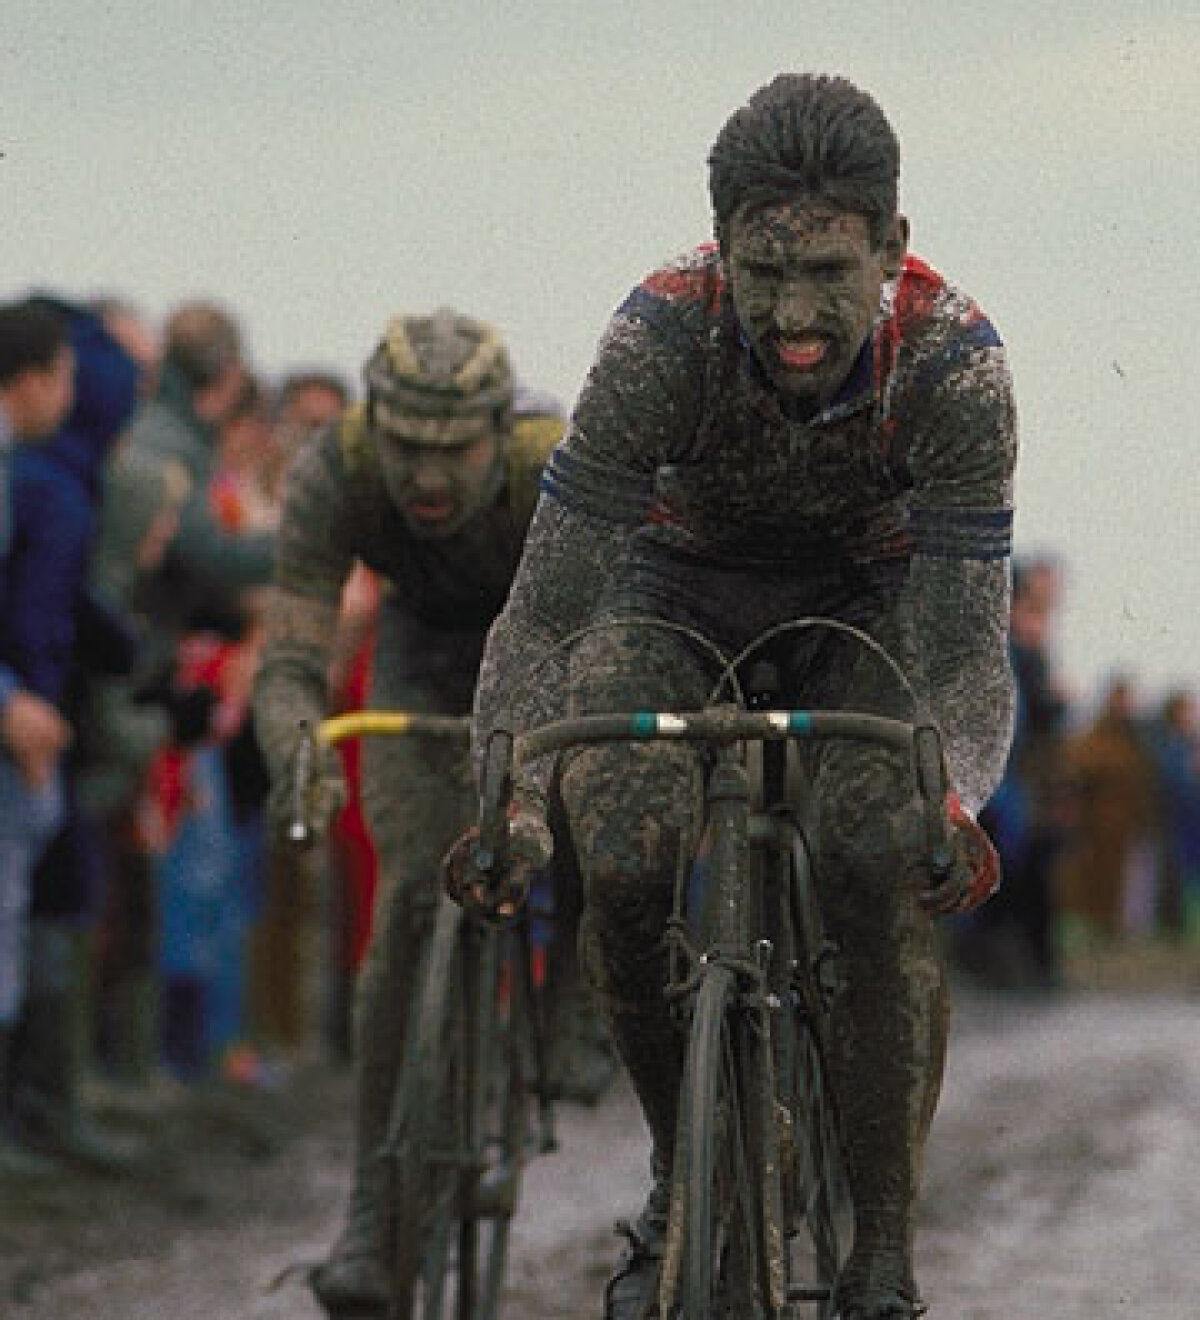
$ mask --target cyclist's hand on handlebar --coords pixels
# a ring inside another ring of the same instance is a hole
[[[985,831],[963,806],[955,793],[949,792],[946,798],[947,816],[950,828],[951,865],[944,875],[932,877],[932,883],[922,896],[922,904],[928,911],[945,914],[960,914],[974,910],[994,894],[1001,884],[1001,863],[994,846]]]
[[[452,899],[491,924],[503,925],[518,916],[528,897],[532,873],[547,864],[553,855],[552,837],[544,816],[529,805],[516,800],[511,804],[508,822],[507,858],[502,866],[485,870],[479,867],[479,829],[472,826],[451,847],[442,862],[443,885]]]
[[[299,848],[310,848],[325,838],[332,823],[347,802],[348,792],[340,759],[332,747],[315,748],[316,762],[302,789],[298,786],[299,754],[287,772],[274,776],[267,804],[267,819],[272,836]]]

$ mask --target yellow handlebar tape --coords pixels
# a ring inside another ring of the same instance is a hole
[[[403,734],[409,732],[414,722],[414,715],[403,712],[385,712],[365,710],[345,714],[325,719],[320,724],[318,734],[320,742],[325,745],[332,745],[349,738],[364,734]]]

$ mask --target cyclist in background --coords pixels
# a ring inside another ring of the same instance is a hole
[[[364,367],[367,399],[303,445],[288,473],[267,639],[255,693],[256,725],[273,780],[271,814],[279,827],[290,820],[299,720],[317,723],[327,712],[329,663],[344,585],[357,561],[374,570],[383,584],[369,706],[453,715],[469,715],[486,630],[505,601],[534,504],[543,462],[565,428],[558,405],[516,386],[505,346],[493,327],[445,308],[430,315],[396,317]],[[357,1089],[355,1178],[342,1233],[311,1279],[315,1295],[331,1316],[384,1316],[388,1303],[383,1241],[387,1222],[376,1150],[384,1140],[413,974],[438,898],[437,875],[440,856],[476,810],[469,757],[436,740],[380,737],[364,746],[364,802],[380,864],[375,924],[356,990],[354,1051]],[[587,1095],[601,1090],[613,1065],[600,1030],[572,1020],[587,1010],[586,993],[572,993],[574,928],[551,946],[552,1035],[582,1043],[570,1064],[587,1075],[569,1078]],[[315,814],[326,821],[338,794],[327,790]]]
[[[966,910],[999,882],[994,852],[973,818],[1000,776],[1010,735],[1012,693],[1006,646],[1015,430],[1009,373],[997,331],[972,300],[907,250],[908,223],[897,210],[898,143],[876,101],[840,77],[780,75],[724,125],[708,159],[716,238],[643,279],[613,316],[563,442],[552,456],[514,590],[487,643],[477,700],[477,741],[500,723],[525,728],[560,714],[552,696],[568,691],[573,712],[701,707],[717,676],[709,656],[678,633],[628,624],[577,639],[559,672],[522,679],[557,640],[589,622],[646,614],[699,630],[730,655],[767,627],[803,615],[827,615],[867,631],[897,659],[944,732],[951,792],[946,803],[957,860],[950,879],[935,887],[921,864],[920,818],[909,767],[892,752],[831,744],[813,764],[821,804],[818,874],[826,925],[840,948],[841,992],[834,1006],[832,1075],[856,1213],[854,1247],[837,1286],[841,1320],[914,1317],[921,1309],[912,1268],[912,1222],[923,1144],[941,1083],[947,1004],[934,913]],[[668,961],[663,940],[681,851],[693,845],[699,796],[696,755],[680,745],[590,748],[518,782],[512,854],[536,863],[549,851],[548,815],[562,806],[585,880],[582,954],[653,1136],[653,1188],[606,1296],[610,1320],[656,1315],[653,1298],[662,1245],[684,1040],[663,996]],[[790,648],[792,700],[911,715],[901,689],[874,655],[832,634]],[[504,884],[482,883],[467,838],[448,857],[449,882],[504,913],[522,901],[526,865],[513,865]]]

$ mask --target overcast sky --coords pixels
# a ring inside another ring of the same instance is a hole
[[[988,310],[1009,347],[1023,426],[1017,521],[1018,549],[1059,551],[1070,569],[1060,655],[1083,694],[1116,665],[1143,675],[1150,695],[1170,681],[1200,682],[1200,536],[1196,533],[1200,383],[1193,350],[1200,285],[1194,233],[1200,216],[1200,0],[1043,0],[820,3],[749,0],[439,0],[4,0],[0,26],[0,297],[37,285],[70,294],[123,293],[155,318],[185,296],[216,296],[242,315],[255,361],[268,373],[315,363],[354,373],[391,313],[448,303],[493,319],[505,330],[522,375],[573,399],[610,311],[646,269],[709,234],[704,156],[725,118],[778,70],[841,72],[877,95],[902,139],[901,197],[919,254],[966,289]]]

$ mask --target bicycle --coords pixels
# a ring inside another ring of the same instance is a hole
[[[543,1018],[529,913],[503,931],[484,925],[447,897],[441,896],[410,1004],[404,1059],[396,1083],[386,1138],[378,1154],[388,1170],[391,1297],[387,1320],[496,1320],[504,1278],[511,1221],[517,1209],[524,1166],[529,1153],[555,1149],[553,1105],[547,1080]],[[312,836],[307,813],[321,748],[361,735],[432,736],[468,742],[468,718],[369,710],[328,718],[315,729],[304,727],[297,760],[291,839],[300,845]],[[536,1126],[530,1109],[537,1102]]]
[[[673,970],[666,992],[689,1027],[672,1172],[670,1213],[659,1283],[659,1314],[674,1319],[790,1320],[811,1304],[821,1320],[832,1318],[837,1274],[843,1259],[839,1223],[848,1200],[841,1167],[836,1114],[825,1078],[828,1016],[836,987],[836,951],[823,934],[805,831],[811,806],[788,746],[844,737],[908,753],[924,806],[928,864],[935,879],[948,876],[953,861],[944,813],[945,777],[940,736],[934,724],[857,712],[784,709],[747,710],[735,673],[762,646],[790,630],[821,626],[851,635],[879,653],[912,697],[912,690],[891,657],[866,635],[834,620],[804,619],[770,630],[726,664],[708,705],[698,712],[640,712],[578,716],[542,725],[516,740],[499,730],[488,747],[486,793],[494,813],[505,810],[502,790],[516,764],[603,742],[661,740],[697,744],[710,757],[705,793],[704,862],[680,874],[669,932]],[[800,1233],[808,1231],[811,1278],[801,1282]],[[712,705],[727,681],[744,704]],[[640,622],[699,636],[660,619]],[[496,817],[481,820],[481,829],[498,829]]]

